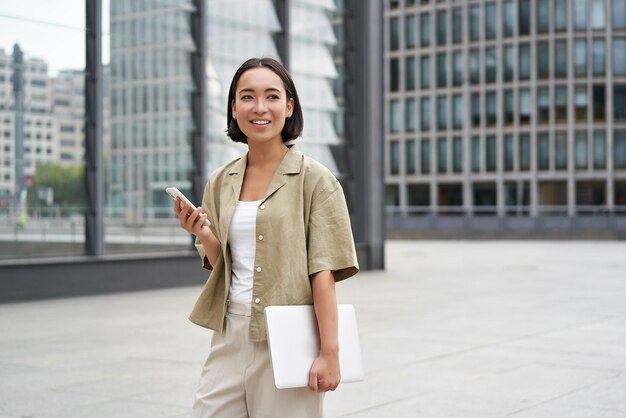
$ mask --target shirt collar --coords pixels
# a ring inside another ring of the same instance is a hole
[[[293,145],[288,145],[289,149],[278,167],[277,171],[282,174],[297,174],[301,171],[303,155],[295,144]],[[229,171],[229,174],[237,174],[245,171],[247,164],[248,153],[247,153],[234,163]]]

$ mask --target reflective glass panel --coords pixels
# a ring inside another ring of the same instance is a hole
[[[497,165],[497,160],[496,155],[497,157],[496,146],[496,136],[492,135],[488,135],[486,138],[486,172],[495,172]]]
[[[559,170],[563,170],[567,168],[567,132],[555,132],[555,169]]]
[[[626,84],[617,84],[613,86],[613,104],[614,120],[619,121],[626,121]]]
[[[594,39],[592,44],[593,74],[595,76],[601,76],[605,75],[605,64],[606,60],[605,53],[605,39]]]
[[[593,93],[593,119],[597,122],[601,122],[605,120],[606,112],[606,102],[605,85],[603,84],[593,85],[592,95]]]
[[[542,87],[537,89],[537,119],[538,123],[545,124],[549,123],[550,116],[549,97],[549,91],[548,87]]]
[[[530,32],[530,0],[519,0],[518,7],[518,27],[519,35],[528,35]]]
[[[574,48],[573,56],[574,62],[574,72],[576,76],[585,76],[587,73],[587,56],[586,39],[576,39],[573,46]]]
[[[519,44],[519,59],[518,63],[519,73],[519,80],[528,80],[530,76],[530,51],[529,44]]]
[[[606,139],[604,131],[594,131],[593,136],[593,165],[594,169],[602,169],[606,168]]]
[[[555,0],[554,7],[554,27],[556,32],[565,32],[567,29],[567,16],[568,0]]]
[[[522,171],[528,171],[530,168],[530,137],[528,133],[523,133],[519,135],[519,169]]]
[[[549,0],[537,0],[536,9],[536,15],[537,33],[547,33],[549,29],[550,15]]]
[[[485,49],[485,83],[496,83],[497,72],[496,49],[495,47],[490,47]]]
[[[587,119],[587,109],[588,105],[587,86],[575,86],[575,94],[574,98],[575,102],[575,114],[576,122],[585,122]]]
[[[446,64],[447,57],[447,53],[438,53],[436,58],[437,70],[437,87],[445,87],[447,84],[447,62]]]
[[[504,137],[504,171],[512,171],[514,167],[514,137],[510,134],[506,134]]]
[[[416,151],[415,140],[407,140],[405,143],[405,168],[406,174],[416,174]]]
[[[473,5],[469,7],[469,38],[470,42],[474,41],[478,41],[480,38],[480,7],[477,5]]]
[[[389,113],[390,112],[389,116],[390,124],[390,132],[400,132],[400,120],[401,116],[400,111],[400,103],[398,99],[394,99],[390,101]]]
[[[485,97],[486,101],[486,120],[487,126],[494,126],[497,122],[496,98],[496,92],[488,92]]]
[[[507,126],[513,124],[514,120],[514,100],[513,91],[507,89],[504,93],[504,122]]]
[[[415,48],[416,44],[416,22],[415,15],[410,14],[405,17],[405,45],[407,49]]]
[[[587,133],[584,131],[576,131],[575,134],[575,149],[574,147],[575,155],[575,169],[586,169],[588,165],[587,138]]]
[[[550,160],[550,152],[549,133],[539,133],[537,136],[537,158],[538,166],[539,170],[549,170]]]
[[[626,0],[612,0],[612,19],[613,29],[626,29]]]
[[[546,41],[542,41],[537,43],[537,77],[540,79],[545,79],[549,78],[550,73],[549,68],[549,62],[550,58],[549,49],[549,43]]]
[[[416,128],[417,111],[416,106],[416,100],[412,98],[408,98],[405,103],[405,128],[406,132],[414,132]]]
[[[437,171],[440,173],[445,173],[447,170],[447,142],[446,138],[439,138],[437,141]]]
[[[462,85],[463,81],[464,62],[463,57],[463,52],[453,52],[453,85],[458,86]]]
[[[592,0],[591,19],[591,25],[593,29],[604,29],[606,24],[605,21],[605,0]]]
[[[521,89],[519,92],[519,110],[520,124],[526,124],[530,123],[531,116],[530,95],[530,91],[527,89]]]
[[[396,17],[392,17],[390,20],[390,51],[394,51],[399,49],[400,37],[399,19]]]
[[[420,101],[420,121],[421,131],[426,131],[430,130],[431,122],[430,124],[431,114],[430,108],[431,104],[430,98],[426,97],[422,97]]]
[[[390,86],[390,91],[395,92],[399,90],[400,83],[400,79],[399,58],[393,58],[389,60],[390,70],[389,78]]]
[[[480,94],[478,93],[472,93],[471,98],[471,106],[472,122],[472,126],[476,127],[480,126],[481,120],[480,96]]]
[[[615,76],[622,76],[626,75],[626,38],[613,38],[613,72]]]
[[[430,45],[430,13],[422,13],[420,16],[420,46],[425,47]]]
[[[389,159],[390,174],[395,175],[399,174],[400,170],[400,158],[399,141],[391,141],[390,144],[390,161]]]
[[[453,162],[453,172],[458,173],[463,171],[463,146],[461,137],[454,137],[452,144],[453,148],[452,152]]]
[[[477,48],[469,51],[469,60],[470,84],[480,84],[480,52]]]
[[[415,90],[416,84],[416,62],[415,57],[406,57],[405,66],[405,89],[409,91]]]
[[[452,107],[453,115],[452,113],[453,121],[453,129],[462,129],[463,125],[463,99],[461,94],[454,94],[453,97]]]
[[[555,43],[555,70],[554,70],[556,78],[563,78],[567,77],[567,45],[566,41],[562,40],[556,40]]]
[[[497,25],[496,4],[494,3],[485,3],[485,39],[495,39],[497,32]]]
[[[461,7],[455,7],[452,12],[453,23],[452,28],[452,40],[454,44],[462,43],[463,37],[463,11]]]
[[[556,86],[555,89],[555,122],[567,123],[567,106],[568,102],[567,95],[567,86]]]
[[[446,96],[437,96],[437,130],[445,130],[447,127],[447,100]]]
[[[437,11],[437,45],[443,45],[447,43],[447,14],[445,10]]]
[[[422,174],[426,174],[430,173],[430,141],[427,139],[425,139],[420,142],[420,171]]]
[[[503,77],[505,82],[512,81],[514,77],[514,46],[505,46],[503,50]]]
[[[471,136],[471,152],[472,172],[479,172],[481,169],[481,154],[480,149],[481,151],[480,136]]]
[[[573,0],[573,8],[574,30],[586,30],[587,26],[587,11],[586,7],[587,0]]]
[[[431,83],[430,78],[431,71],[430,68],[430,55],[423,55],[420,59],[420,85],[421,89],[428,89]]]
[[[516,10],[515,5],[513,0],[505,0],[503,4],[503,10],[502,8],[503,18],[502,20],[503,24],[503,37],[510,37],[514,35],[515,22],[516,18]]]
[[[614,140],[613,153],[614,167],[622,169],[626,168],[626,130],[614,130]]]

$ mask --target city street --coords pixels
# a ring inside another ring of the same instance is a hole
[[[326,396],[325,417],[378,418],[394,417],[523,418],[583,417],[626,418],[626,242],[615,241],[387,241],[386,271],[365,272],[337,285],[339,302],[355,304],[366,371],[365,382],[346,384]],[[195,385],[209,346],[210,332],[186,320],[200,290],[199,286],[171,289],[0,305],[0,418],[97,418],[188,417]]]

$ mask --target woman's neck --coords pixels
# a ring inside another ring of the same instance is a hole
[[[260,143],[249,143],[248,146],[249,153],[248,154],[248,165],[264,167],[262,166],[275,166],[279,164],[289,149],[282,141],[279,143],[273,142],[258,144]]]

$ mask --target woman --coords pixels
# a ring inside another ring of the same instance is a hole
[[[287,70],[277,60],[252,58],[242,64],[235,74],[230,86],[227,111],[228,135],[233,141],[247,143],[249,153],[212,172],[206,186],[201,207],[190,213],[190,207],[181,208],[179,199],[173,205],[183,228],[196,236],[196,245],[204,267],[213,270],[190,316],[194,323],[214,330],[210,353],[202,372],[192,413],[193,417],[291,417],[322,417],[323,392],[336,389],[340,381],[335,282],[356,274],[358,266],[345,198],[339,182],[325,167],[300,153],[296,146],[285,144],[301,136],[303,116],[295,86]],[[275,389],[265,332],[264,309],[267,305],[313,304],[319,326],[321,349],[311,368],[308,388]]]

